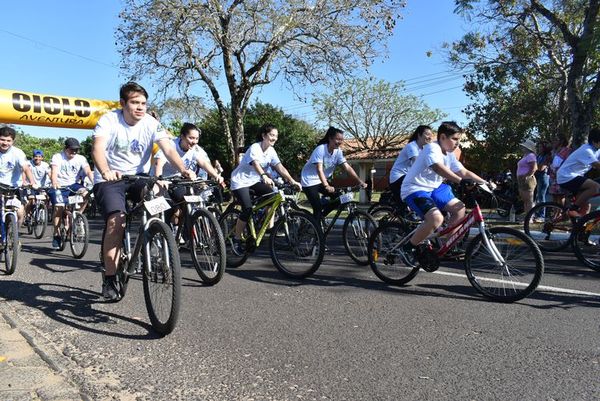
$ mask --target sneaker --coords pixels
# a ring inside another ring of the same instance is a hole
[[[241,256],[245,254],[245,250],[244,241],[235,237],[234,237],[230,240],[232,240],[232,249],[234,253],[238,256]]]
[[[417,249],[409,242],[408,242],[402,247],[402,251],[401,253],[403,261],[409,266],[413,267],[417,265],[417,254],[416,256]]]
[[[116,276],[105,276],[103,280],[102,287],[102,297],[108,301],[116,301],[120,300],[120,295],[117,288]]]
[[[54,236],[53,239],[52,244],[52,248],[55,250],[59,250],[60,248],[60,242],[61,240],[59,236]]]

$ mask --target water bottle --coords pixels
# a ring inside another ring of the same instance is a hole
[[[512,204],[510,209],[509,216],[509,221],[513,223],[516,222],[515,209],[514,204]]]

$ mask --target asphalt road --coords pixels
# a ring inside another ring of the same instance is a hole
[[[600,274],[579,265],[570,253],[546,254],[546,273],[541,283],[545,288],[519,303],[506,305],[486,301],[473,290],[458,265],[445,263],[438,273],[421,272],[406,288],[391,287],[379,281],[368,267],[357,267],[345,253],[335,235],[330,238],[324,263],[314,276],[301,282],[287,280],[278,273],[267,256],[252,256],[244,266],[227,271],[222,281],[212,288],[201,285],[187,253],[181,253],[184,270],[183,306],[177,328],[171,335],[160,339],[152,331],[144,304],[141,281],[133,279],[126,298],[117,304],[105,304],[100,297],[99,245],[100,221],[92,221],[93,242],[83,260],[72,260],[68,248],[62,253],[50,251],[50,236],[37,241],[23,234],[23,249],[15,275],[0,277],[0,296],[8,300],[19,319],[59,352],[70,378],[93,400],[328,400],[600,400],[600,331],[598,315],[600,304]]]

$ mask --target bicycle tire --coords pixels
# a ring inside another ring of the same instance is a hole
[[[172,232],[167,224],[161,221],[155,220],[149,226],[144,235],[144,242],[142,246],[142,256],[143,272],[142,276],[144,297],[151,324],[157,333],[164,336],[172,332],[176,325],[179,315],[181,299],[181,277],[180,256]],[[150,255],[146,254],[149,249]]]
[[[572,240],[572,235],[574,227],[574,220],[566,215],[566,209],[561,205],[555,202],[543,202],[533,207],[527,214],[524,221],[524,232],[531,237],[542,251],[553,252],[560,251],[568,247]],[[535,221],[543,217],[543,221]]]
[[[542,277],[544,269],[544,261],[540,249],[532,239],[521,231],[508,227],[493,227],[485,230],[490,242],[490,248],[484,242],[481,233],[475,236],[466,249],[464,264],[467,277],[472,286],[485,297],[498,302],[509,303],[523,299],[535,291]],[[492,254],[491,247],[495,247],[504,260],[504,265],[500,266],[495,262]]]
[[[364,266],[369,265],[368,248],[368,244],[370,236],[377,226],[376,221],[366,212],[359,210],[354,210],[345,219],[342,230],[342,237],[344,246],[346,251],[353,261],[359,265]]]
[[[289,277],[299,279],[312,275],[321,265],[325,251],[323,234],[313,216],[308,213],[293,210],[289,210],[287,215],[281,217],[274,225],[271,232],[269,246],[271,258],[276,268],[283,274]]]
[[[68,236],[67,230],[65,226],[65,221],[68,217],[64,214],[63,214],[61,223],[59,227],[59,233],[60,241],[58,250],[62,252],[66,247],[66,243]]]
[[[232,243],[235,225],[237,221],[240,211],[233,208],[226,211],[221,217],[219,222],[225,240],[226,258],[226,266],[229,268],[236,268],[245,263],[249,256],[248,248],[241,256],[232,251]],[[245,238],[249,238],[249,230],[247,225],[244,234]]]
[[[368,212],[371,217],[379,224],[383,224],[395,220],[394,209],[392,206],[379,205],[372,209],[372,211]]]
[[[28,220],[27,222],[27,220],[22,224],[26,226],[26,230],[28,235],[32,235],[33,234],[33,230],[35,218],[34,216],[35,214],[35,209],[26,217]]]
[[[578,260],[586,266],[592,269],[592,270],[600,272],[600,248],[598,245],[600,242],[600,210],[596,210],[582,217],[577,224],[572,237],[572,248]]]
[[[46,204],[42,203],[38,205],[34,210],[32,222],[33,230],[33,234],[36,239],[41,239],[44,235],[48,224],[47,217],[47,209]]]
[[[5,229],[4,250],[3,249],[4,256],[5,274],[10,275],[14,273],[17,265],[18,259],[19,249],[18,228],[16,216],[12,214],[7,214],[5,218]]]
[[[376,276],[382,281],[392,285],[405,285],[415,277],[419,271],[419,267],[407,264],[403,257],[401,246],[395,247],[399,242],[409,234],[409,231],[403,223],[399,222],[391,222],[381,225],[374,231],[369,240],[368,250],[369,260],[369,265]]]
[[[222,279],[226,264],[226,253],[225,242],[221,228],[212,211],[204,209],[198,209],[192,216],[191,222],[192,222],[190,237],[190,250],[193,263],[198,274],[203,283],[209,285],[213,285],[217,283]]]
[[[89,242],[89,224],[86,216],[82,212],[75,211],[73,214],[73,219],[70,230],[70,236],[69,243],[72,254],[74,258],[79,259],[83,257],[87,250]]]

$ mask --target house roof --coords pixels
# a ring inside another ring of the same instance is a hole
[[[367,143],[368,149],[356,150],[362,146],[355,138],[345,140],[341,146],[347,160],[366,160],[389,159],[395,159],[403,147],[404,146],[397,146],[381,149],[372,149],[373,139],[367,139]],[[403,145],[407,142],[409,135],[407,135],[399,142]]]

